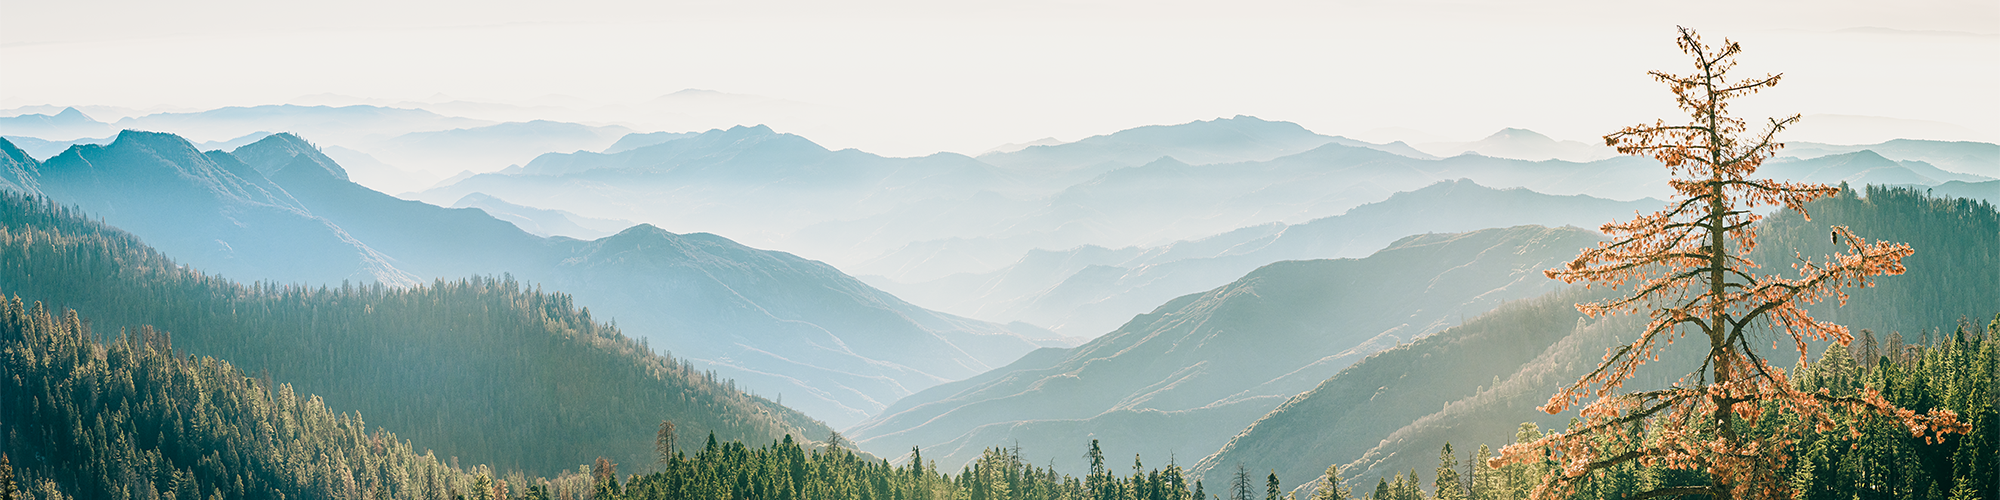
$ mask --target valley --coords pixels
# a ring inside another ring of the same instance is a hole
[[[116,498],[121,487],[159,496],[358,498],[1185,498],[1263,493],[1309,498],[1520,498],[1553,464],[1493,461],[1505,447],[1576,428],[1582,412],[1542,413],[1551,391],[1590,373],[1599,354],[1646,339],[1644,317],[1585,315],[1574,306],[1632,290],[1565,284],[1544,271],[1572,269],[1579,250],[1613,242],[1607,228],[1683,197],[1659,161],[1511,127],[1477,141],[1362,141],[1245,115],[1010,145],[982,153],[895,157],[827,146],[762,124],[680,132],[544,120],[497,122],[400,107],[279,105],[158,113],[100,123],[74,108],[0,121],[0,293],[4,293],[6,455],[28,498]],[[1993,464],[1950,461],[1991,450],[2000,305],[2000,145],[1901,139],[1873,144],[1794,143],[1762,164],[1754,179],[1838,186],[1810,201],[1737,213],[1760,239],[1743,257],[1766,273],[1827,263],[1860,235],[1913,248],[1893,274],[1804,308],[1854,333],[1793,341],[1766,324],[1746,349],[1808,386],[1851,395],[1882,387],[1894,405],[1954,411],[1968,432],[1928,442],[1869,425],[1864,437],[1812,434],[1814,467],[1904,467],[1936,485],[1989,472]],[[1670,391],[1702,357],[1677,350],[1629,376],[1629,390]],[[1618,471],[1657,485],[1676,480],[1638,467]],[[1859,439],[1876,451],[1843,454],[1828,447]]]

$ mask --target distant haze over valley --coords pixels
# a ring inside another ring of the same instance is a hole
[[[1065,0],[986,2],[307,0],[275,3],[11,1],[0,10],[0,497],[30,500],[119,498],[234,499],[1519,500],[1763,496],[1811,500],[2000,498],[2000,357],[2000,2],[1986,0],[1372,2]]]
[[[1296,478],[1332,462],[1372,479],[1425,462],[1434,439],[1503,441],[1511,425],[1543,418],[1523,411],[1542,386],[1577,369],[1565,362],[1619,340],[1633,324],[1579,321],[1567,304],[1587,295],[1541,275],[1602,238],[1595,226],[1659,206],[1670,193],[1658,162],[1513,127],[1470,141],[1377,142],[1313,132],[1300,124],[1243,115],[1004,145],[980,153],[895,157],[825,145],[763,124],[675,132],[542,120],[491,122],[406,107],[254,106],[147,114],[106,123],[74,108],[1,120],[0,192],[45,197],[124,231],[202,276],[244,282],[427,292],[474,275],[554,292],[576,322],[605,321],[617,331],[604,339],[635,360],[680,359],[668,383],[715,384],[721,427],[739,437],[822,430],[861,451],[901,461],[913,446],[948,470],[1002,445],[1026,448],[1065,474],[1085,473],[1071,448],[1094,439],[1111,455],[1186,457],[1195,476],[1220,484],[1230,463],[1252,462]],[[1824,202],[1834,222],[1959,228],[1897,235],[1924,244],[1919,276],[1990,267],[1991,240],[2000,183],[2000,144],[1899,138],[1865,145],[1795,141],[1757,175],[1869,189],[1870,198]],[[1864,325],[1935,324],[1993,299],[1979,294],[1939,297],[1894,284],[1871,294],[1891,304],[1826,312]],[[1385,376],[1409,377],[1412,356],[1455,367],[1451,380],[1420,378],[1403,389],[1435,395],[1387,399],[1359,394]],[[1815,250],[1823,230],[1779,213],[1769,226],[1779,244]],[[445,449],[493,451],[491,445],[421,424],[408,431]],[[62,279],[29,273],[4,289],[58,290]],[[580,436],[599,441],[652,431],[627,423]],[[311,382],[339,395],[371,390],[339,377]],[[1348,406],[1394,416],[1390,422],[1356,422]],[[1308,463],[1268,462],[1260,450],[1310,457]],[[1329,418],[1353,432],[1301,428]],[[512,462],[562,467],[553,455]],[[522,413],[556,411],[529,397]],[[425,415],[398,410],[390,421],[404,424]],[[644,451],[620,440],[627,461]],[[503,162],[507,167],[480,171],[460,167]],[[125,310],[81,300],[92,311]]]

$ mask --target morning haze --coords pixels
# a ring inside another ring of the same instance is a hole
[[[1995,499],[2000,431],[2000,95],[2000,6],[1990,2],[1134,2],[307,2],[0,2],[0,228],[0,497],[1045,500],[1541,500],[1681,497]],[[1586,382],[1610,391],[1602,400],[1549,398]],[[1645,360],[1607,383],[1598,361]],[[1607,314],[1579,305],[1654,292]],[[1677,108],[1671,91],[1721,103]]]

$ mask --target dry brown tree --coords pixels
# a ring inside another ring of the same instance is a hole
[[[1926,439],[1966,429],[1953,413],[1943,410],[1920,414],[1894,406],[1872,390],[1849,398],[1799,391],[1752,347],[1753,334],[1791,340],[1803,361],[1810,340],[1847,344],[1853,339],[1845,327],[1811,318],[1804,307],[1830,299],[1846,303],[1846,289],[1868,287],[1873,276],[1902,274],[1902,259],[1914,252],[1907,244],[1868,241],[1837,225],[1830,233],[1845,251],[1814,260],[1794,253],[1796,278],[1759,273],[1761,266],[1747,257],[1757,241],[1758,206],[1778,205],[1809,218],[1806,203],[1838,192],[1833,186],[1752,178],[1760,164],[1782,146],[1772,138],[1799,118],[1770,119],[1761,132],[1749,133],[1746,122],[1728,115],[1729,101],[1776,85],[1780,74],[1735,81],[1727,78],[1741,47],[1727,39],[1720,47],[1705,46],[1693,30],[1680,28],[1677,46],[1694,61],[1694,72],[1685,75],[1651,72],[1651,77],[1669,85],[1690,123],[1630,126],[1604,138],[1622,154],[1654,157],[1667,167],[1676,196],[1661,211],[1601,227],[1611,240],[1584,251],[1564,268],[1545,272],[1553,279],[1630,291],[1620,297],[1576,306],[1587,315],[1646,314],[1651,320],[1632,343],[1612,347],[1595,369],[1553,395],[1540,410],[1558,414],[1592,396],[1577,425],[1532,442],[1507,446],[1491,465],[1554,459],[1559,465],[1532,492],[1533,499],[1564,499],[1605,470],[1629,464],[1706,472],[1711,482],[1704,486],[1669,485],[1629,496],[1634,500],[1673,495],[1696,495],[1714,498],[1790,498],[1787,484],[1776,475],[1786,466],[1792,437],[1811,431],[1827,432],[1849,418],[1890,418]],[[1643,363],[1656,360],[1673,342],[1691,337],[1707,350],[1700,366],[1665,389],[1619,393]],[[1768,423],[1779,428],[1755,429],[1767,410],[1794,417]]]

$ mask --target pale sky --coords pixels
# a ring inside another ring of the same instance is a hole
[[[1554,1],[1509,3],[1464,1],[1098,1],[1062,2],[873,1],[312,1],[0,0],[0,109],[39,104],[202,108],[294,102],[299,96],[326,93],[390,100],[421,100],[440,92],[464,100],[519,103],[555,93],[602,105],[633,104],[689,87],[768,97],[808,104],[820,118],[772,125],[829,146],[902,156],[948,151],[976,154],[997,144],[1049,137],[1070,140],[1136,126],[1249,114],[1367,140],[1473,140],[1504,127],[1528,128],[1562,139],[1583,140],[1674,113],[1667,92],[1643,74],[1649,69],[1686,70],[1672,40],[1676,23],[1697,28],[1713,43],[1729,36],[1745,45],[1742,73],[1785,72],[1784,84],[1735,107],[1741,115],[1852,115],[1926,121],[1936,139],[2000,141],[2000,1]]]

